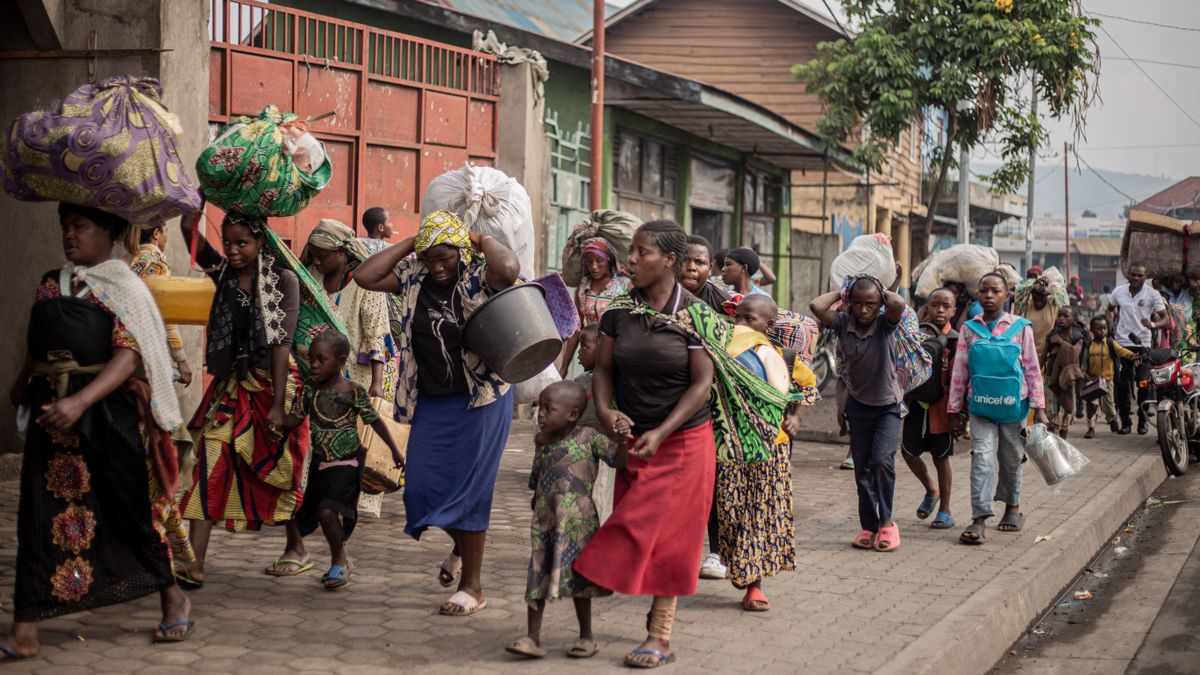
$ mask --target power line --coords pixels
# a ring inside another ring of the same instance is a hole
[[[1083,163],[1087,168],[1090,171],[1106,185],[1110,188],[1130,201],[1136,201],[1135,198],[1129,195],[1117,187],[1094,168],[1079,154],[1077,150],[1073,150],[1073,154],[1077,161]]]
[[[1190,69],[1200,70],[1200,65],[1178,63],[1145,59],[1137,59],[1107,56],[1102,58],[1102,60],[1124,61],[1136,63],[1141,63],[1176,67]]]
[[[1153,144],[1131,145],[1103,146],[1084,146],[1079,149],[1089,151],[1128,150],[1155,149],[1191,148],[1200,147],[1200,143],[1185,143],[1181,144]]]
[[[1088,11],[1092,15],[1110,19],[1163,28],[1185,31],[1200,32],[1200,28],[1195,27],[1177,26],[1119,16],[1092,11]]]
[[[1180,104],[1160,85],[1156,82],[1142,66],[1135,60],[1129,54],[1104,27],[1101,23],[1099,28],[1114,44],[1152,84],[1169,100],[1195,125],[1200,129],[1200,122],[1195,119],[1187,109]]]

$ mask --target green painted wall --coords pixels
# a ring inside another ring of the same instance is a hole
[[[545,98],[547,111],[555,111],[558,115],[560,129],[573,132],[580,121],[585,125],[590,124],[590,72],[583,69],[556,61],[548,60],[549,78],[545,84]]]

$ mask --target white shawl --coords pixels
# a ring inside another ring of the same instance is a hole
[[[111,259],[92,267],[76,267],[68,262],[65,268],[68,273],[81,280],[98,299],[116,315],[137,341],[143,365],[151,390],[151,407],[157,425],[163,430],[169,432],[180,425],[183,421],[173,382],[174,370],[163,320],[155,302],[144,282],[120,259]],[[65,294],[71,293],[68,287],[61,290]]]

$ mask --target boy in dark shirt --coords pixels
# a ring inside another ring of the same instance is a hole
[[[861,531],[853,543],[854,547],[889,552],[900,547],[899,528],[891,516],[895,479],[895,454],[900,441],[902,393],[895,372],[896,367],[891,347],[891,337],[902,317],[906,304],[900,296],[883,288],[879,280],[864,276],[849,281],[845,289],[824,294],[811,302],[810,309],[816,318],[835,332],[839,341],[847,373],[845,379],[848,392],[845,414],[853,431],[850,438],[858,496]],[[836,312],[831,308],[841,298],[850,310],[845,313]]]

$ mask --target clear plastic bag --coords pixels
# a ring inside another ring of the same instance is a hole
[[[1089,461],[1077,448],[1058,436],[1050,433],[1044,424],[1038,423],[1028,429],[1025,445],[1026,454],[1039,470],[1047,484],[1053,486],[1080,472]]]

